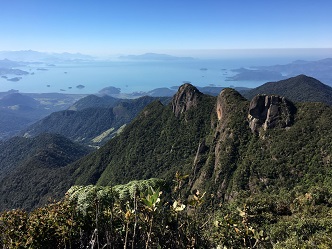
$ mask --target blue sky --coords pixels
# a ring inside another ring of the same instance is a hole
[[[97,55],[106,54],[197,50],[205,49],[250,49],[283,48],[332,48],[332,0],[277,0],[273,1],[265,0],[190,0],[120,0],[29,0],[3,0],[1,4],[0,25],[1,34],[0,45],[0,50],[31,50],[54,52],[78,52]]]

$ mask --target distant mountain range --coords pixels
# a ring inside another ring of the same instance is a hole
[[[295,61],[291,63],[283,65],[263,66],[253,66],[250,68],[243,68],[231,70],[237,73],[236,75],[227,78],[228,81],[264,80],[269,81],[273,81],[285,79],[299,75],[304,74],[315,78],[327,84],[332,85],[332,77],[331,73],[332,63],[332,58],[321,59],[323,60],[311,61],[307,61],[301,60]]]
[[[1,227],[7,226],[6,234],[0,236],[4,242],[8,234],[20,242],[20,234],[26,235],[26,227],[20,224],[32,224],[31,230],[37,238],[45,229],[51,235],[56,230],[66,235],[77,227],[90,232],[83,236],[79,228],[75,236],[88,244],[92,235],[105,228],[99,224],[117,223],[118,233],[127,237],[126,229],[134,227],[136,217],[148,220],[147,227],[154,240],[156,232],[164,234],[166,228],[177,236],[180,230],[187,237],[188,231],[178,229],[188,221],[183,217],[191,217],[188,223],[210,236],[214,249],[227,242],[227,247],[240,248],[256,247],[261,248],[282,248],[331,247],[332,201],[332,123],[331,88],[311,77],[300,75],[288,79],[268,83],[246,92],[247,99],[237,91],[231,88],[222,89],[217,96],[205,94],[189,83],[181,85],[171,99],[147,97],[131,100],[118,100],[108,96],[86,96],[70,106],[69,110],[53,113],[29,128],[29,132],[37,131],[32,138],[16,137],[0,142],[0,211],[9,210],[3,213]],[[119,121],[129,122],[119,133],[96,149],[74,142],[63,135],[76,139],[80,137],[92,137],[106,129],[119,125]],[[2,96],[0,103],[5,108],[24,105],[28,109],[38,105],[37,96],[22,96],[12,92],[10,96]],[[30,211],[51,201],[73,197],[66,191],[74,185],[75,197],[61,203],[53,204],[30,214],[14,209],[23,208]],[[139,187],[141,180],[153,178],[163,184],[162,190],[148,185],[149,191]],[[114,193],[112,187],[119,184],[126,184],[134,179],[136,184],[118,186],[118,192]],[[50,131],[63,134],[41,133],[44,126]],[[165,229],[152,229],[161,223],[165,223]],[[195,233],[190,241],[200,237],[199,233]],[[82,243],[72,244],[72,248],[81,247]],[[174,247],[185,248],[189,243]],[[145,231],[137,226],[138,233]],[[132,196],[127,202],[125,196]],[[142,208],[136,209],[137,202]],[[32,222],[23,223],[24,219]],[[176,224],[173,218],[180,221]],[[288,96],[280,96],[281,92]]]
[[[0,134],[0,139],[6,139],[24,130],[27,136],[35,136],[43,132],[58,132],[74,140],[97,145],[106,141],[116,134],[117,129],[134,118],[143,107],[154,99],[152,98],[143,98],[135,100],[116,98],[113,89],[110,95],[99,96],[93,95],[70,95],[54,93],[44,94],[22,94],[15,91],[4,93],[0,93],[0,115],[1,119]],[[240,88],[234,88],[250,100],[257,94],[275,94],[283,96],[295,102],[321,102],[332,105],[332,92],[330,87],[313,78],[303,75],[299,75],[288,79],[276,82],[270,82],[254,89]],[[161,96],[166,97],[163,101],[176,93],[177,89],[175,88],[158,88],[142,94],[157,98]],[[210,86],[208,87],[197,87],[202,92],[216,97],[224,87],[218,87]],[[86,118],[86,126],[80,123]],[[110,90],[104,90],[104,94],[109,93]],[[88,129],[91,125],[96,129]],[[96,138],[98,142],[92,142]]]
[[[11,137],[35,122],[54,112],[68,108],[79,99],[86,95],[71,95],[54,93],[44,94],[22,94],[15,91],[6,92],[0,93],[0,140],[7,139]]]
[[[5,59],[22,62],[56,62],[77,61],[89,61],[94,60],[94,57],[93,57],[89,55],[85,55],[78,53],[73,54],[71,53],[51,53],[41,52],[30,50],[23,50],[21,51],[0,51],[0,60]]]
[[[143,97],[132,100],[125,100],[115,99],[109,96],[99,97],[94,95],[90,95],[77,102],[67,110],[55,112],[37,122],[25,129],[20,134],[26,137],[33,137],[43,133],[55,133],[60,134],[74,141],[89,145],[98,146],[106,142],[120,132],[122,128],[138,115],[139,112],[148,104],[157,99],[152,97]]]
[[[254,67],[261,70],[267,70],[273,72],[278,72],[283,74],[287,78],[295,76],[300,74],[304,74],[315,78],[327,84],[332,84],[332,78],[331,74],[332,64],[332,58],[328,58],[320,60],[314,61],[310,61],[298,60],[293,62],[289,64],[282,65],[266,66]]]
[[[184,60],[192,60],[195,58],[191,57],[179,57],[166,54],[148,53],[144,53],[146,54],[136,55],[132,55],[120,56],[119,59],[126,60],[144,60],[142,61],[148,60],[165,61]]]
[[[23,64],[25,63],[10,60],[6,58],[1,60],[0,61],[0,68],[7,68],[18,67],[26,64]]]
[[[30,127],[26,132],[36,138],[14,138],[0,145],[0,169],[3,179],[0,203],[5,203],[2,207],[21,206],[32,208],[45,200],[46,196],[60,196],[73,184],[111,184],[125,183],[131,180],[160,177],[171,180],[177,170],[190,175],[190,180],[186,186],[187,191],[197,188],[216,193],[221,200],[228,200],[236,197],[237,191],[262,191],[266,188],[273,189],[286,184],[292,188],[313,177],[307,170],[318,171],[325,175],[330,175],[323,171],[328,169],[323,165],[328,165],[332,156],[330,124],[332,117],[332,108],[323,103],[294,103],[276,95],[264,95],[268,90],[255,89],[261,95],[252,98],[251,103],[233,89],[223,89],[217,97],[204,94],[188,83],[179,88],[171,101],[164,99],[163,103],[151,97],[124,102],[108,97],[89,96],[80,100],[68,110],[54,113]],[[52,139],[53,135],[43,138],[43,132],[55,132],[76,140],[87,137],[91,139],[112,127],[116,130],[120,125],[120,119],[130,122],[123,130],[97,150],[82,158],[83,154],[77,153],[72,149],[73,143],[57,135],[56,140],[62,142],[49,146],[41,141]],[[290,79],[273,83],[267,83],[267,86],[277,86],[284,87],[287,82],[298,95],[305,89],[307,96],[315,95],[318,87],[322,92],[330,89],[314,79],[301,75]],[[51,154],[28,152],[38,144],[43,148],[58,148],[57,156],[77,155],[76,159],[65,161],[60,168],[52,165],[59,160]],[[30,178],[40,179],[44,179],[38,190],[24,187],[35,181]],[[41,161],[33,165],[44,165],[41,173],[26,162],[35,162],[36,154]],[[8,200],[9,196],[16,196],[12,201]],[[302,164],[304,168],[295,168]],[[306,176],[303,180],[299,175]],[[24,203],[22,199],[26,195]]]
[[[110,96],[116,98],[127,98],[132,99],[145,96],[158,97],[172,97],[177,91],[179,86],[174,86],[170,88],[166,87],[156,88],[149,91],[144,92],[144,91],[139,92],[127,93],[123,93],[122,94],[120,90],[114,91],[115,90],[108,91],[104,89],[102,89],[99,93]],[[223,89],[227,87],[211,86],[205,86],[203,87],[197,87],[200,91],[206,94],[217,96],[220,92]],[[234,87],[234,89],[241,92],[244,91],[250,90],[252,88],[242,87]],[[111,86],[107,88],[113,89],[116,88]]]

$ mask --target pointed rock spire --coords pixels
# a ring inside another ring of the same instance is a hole
[[[174,113],[176,117],[178,117],[183,113],[187,111],[193,107],[196,107],[200,98],[202,94],[197,88],[192,85],[188,83],[187,83],[180,86],[177,92],[174,96],[172,100],[172,105],[173,113]]]

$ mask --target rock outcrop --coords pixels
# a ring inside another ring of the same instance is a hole
[[[272,128],[278,127],[283,128],[288,127],[292,124],[293,120],[293,116],[295,113],[296,109],[292,102],[283,97],[278,96],[274,95],[256,95],[250,103],[249,110],[248,118],[250,129],[255,133],[259,133],[261,129],[266,130]]]
[[[176,117],[178,117],[183,113],[187,111],[193,107],[196,107],[200,98],[202,94],[197,88],[188,83],[186,83],[179,87],[178,91],[174,96],[172,100],[172,105],[173,113],[174,113]]]
[[[239,102],[245,101],[246,99],[239,93],[235,90],[231,88],[224,88],[220,93],[217,98],[216,109],[218,120],[219,121],[226,118],[226,116],[233,112],[236,108]]]

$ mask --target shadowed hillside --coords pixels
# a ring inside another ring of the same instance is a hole
[[[58,133],[70,139],[84,144],[95,145],[103,144],[111,138],[113,137],[128,123],[149,103],[156,99],[152,97],[143,97],[133,100],[129,100],[125,101],[107,96],[101,97],[90,95],[80,100],[67,110],[53,113],[32,125],[22,132],[21,135],[27,137],[32,137],[45,132],[52,133]]]
[[[110,212],[110,204],[120,218],[122,226],[127,228],[132,223],[135,238],[135,213],[129,208],[141,208],[141,214],[149,210],[146,220],[152,222],[154,215],[160,214],[153,233],[148,232],[149,228],[143,224],[148,238],[144,237],[148,245],[150,234],[154,239],[155,246],[164,238],[171,245],[174,240],[172,236],[181,230],[179,227],[194,224],[194,235],[190,233],[180,235],[184,239],[192,238],[193,244],[200,243],[208,248],[221,245],[233,248],[253,248],[253,244],[261,248],[302,248],[308,245],[320,245],[329,248],[331,231],[332,181],[332,132],[331,128],[332,108],[324,103],[295,103],[282,96],[271,94],[261,94],[254,97],[250,102],[232,88],[223,89],[217,97],[206,95],[190,84],[183,84],[178,90],[169,104],[164,105],[159,101],[155,101],[146,106],[134,120],[123,129],[122,133],[110,140],[99,149],[73,162],[67,161],[61,168],[45,166],[46,170],[41,173],[33,167],[20,168],[5,177],[2,184],[3,193],[13,197],[9,203],[9,197],[1,197],[0,202],[15,206],[22,205],[22,196],[26,197],[25,201],[32,207],[47,196],[58,197],[65,194],[72,185],[81,185],[72,188],[67,197],[74,193],[74,208],[90,207],[93,211],[91,217],[81,216],[87,218],[85,230],[89,237],[95,229],[88,224],[92,224],[98,211],[96,203],[107,206],[100,212],[104,215]],[[151,178],[159,178],[165,188],[164,193],[152,189],[135,197],[135,183],[118,187],[127,197],[131,193],[131,198],[125,205],[122,201],[123,196],[113,198],[112,186],[135,180],[146,180]],[[116,232],[117,243],[123,245],[126,235]],[[306,76],[298,76],[295,86],[302,90],[307,84],[297,80]],[[42,185],[37,189],[31,187],[35,179],[40,179]],[[113,229],[114,223],[108,223],[108,218],[105,226]],[[172,222],[168,223],[163,218],[166,214]],[[164,202],[158,206],[162,193]],[[185,248],[179,243],[173,248]],[[183,211],[187,216],[179,215]],[[170,237],[163,237],[167,232]],[[119,205],[113,201],[121,201]]]
[[[283,96],[295,102],[321,102],[332,106],[332,89],[330,86],[326,85],[314,78],[303,75],[300,75],[287,79],[275,82],[270,82],[256,88],[248,91],[243,94],[247,99],[251,99],[255,96],[259,94],[274,94]]]
[[[91,151],[89,148],[76,144],[65,138],[58,135],[48,134],[42,134],[36,137],[28,139],[26,138],[15,137],[5,142],[0,145],[0,209],[24,208],[29,210],[47,202],[49,198],[60,197],[61,190],[58,194],[59,183],[66,175],[62,174],[63,168],[67,165],[77,160]]]

